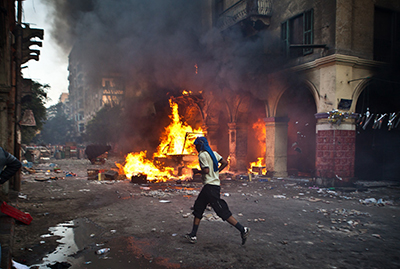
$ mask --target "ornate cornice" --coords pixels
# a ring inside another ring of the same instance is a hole
[[[325,65],[331,65],[336,64],[347,65],[355,67],[365,67],[369,68],[380,67],[386,63],[366,59],[353,56],[338,54],[334,54],[325,57],[319,58],[311,62],[306,63],[292,67],[291,69],[295,71],[303,71],[311,69],[319,68]]]
[[[217,28],[222,31],[242,21],[252,17],[271,17],[272,11],[272,5],[271,0],[241,0],[236,3],[230,7],[220,14],[216,24]]]

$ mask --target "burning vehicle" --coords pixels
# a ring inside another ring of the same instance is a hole
[[[135,180],[148,180],[154,182],[161,182],[170,179],[188,180],[191,176],[191,169],[197,166],[197,156],[193,142],[196,137],[205,135],[201,128],[195,129],[186,123],[182,121],[178,111],[178,104],[170,99],[169,103],[172,112],[170,116],[171,122],[165,129],[160,139],[161,140],[156,152],[153,155],[151,159],[147,156],[147,151],[135,152],[129,153],[126,157],[124,165],[117,163],[120,173],[125,175],[127,179]]]

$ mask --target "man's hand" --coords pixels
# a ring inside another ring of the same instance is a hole
[[[193,168],[192,170],[193,174],[196,174],[201,173],[201,170],[197,169],[198,168]]]

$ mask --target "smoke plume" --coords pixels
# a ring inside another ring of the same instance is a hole
[[[204,31],[201,24],[203,1],[195,0],[153,0],[147,1],[133,0],[45,0],[53,9],[54,28],[52,34],[57,40],[59,45],[69,52],[73,46],[80,52],[80,58],[85,64],[86,68],[91,66],[90,75],[94,78],[102,73],[117,72],[124,75],[128,79],[139,84],[146,80],[147,90],[156,89],[187,88],[191,90],[203,90],[210,87],[217,88],[225,87],[234,90],[247,88],[242,80],[243,74],[248,74],[257,70],[261,64],[260,57],[261,48],[259,39],[244,39],[240,33],[231,33],[230,38],[222,37],[219,31],[214,29]],[[195,64],[199,69],[199,74],[195,76]]]
[[[135,91],[142,96],[146,96],[154,102],[160,101],[168,92],[187,90],[194,91],[212,91],[214,95],[224,90],[233,91],[249,91],[253,94],[265,89],[265,84],[258,75],[266,70],[261,34],[253,38],[245,38],[242,32],[233,30],[223,35],[215,28],[208,29],[204,28],[204,1],[197,0],[71,0],[42,0],[52,7],[53,28],[52,33],[60,46],[68,53],[73,49],[77,54],[85,69],[88,81],[98,82],[103,74],[118,73],[129,87],[128,91]],[[130,115],[135,115],[146,109],[137,104],[130,106]],[[148,134],[153,128],[142,127]],[[143,127],[143,120],[139,123]]]

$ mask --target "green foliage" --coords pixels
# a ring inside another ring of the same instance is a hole
[[[48,108],[47,113],[48,111],[48,119],[43,128],[40,134],[37,138],[40,142],[47,144],[64,144],[67,142],[73,141],[73,136],[72,138],[74,128],[73,121],[68,119],[68,117],[64,111],[64,103],[59,103]]]
[[[102,109],[98,111],[93,119],[89,121],[86,127],[86,140],[91,142],[101,144],[108,144],[113,143],[118,141],[122,131],[123,111],[121,105],[105,105]]]
[[[42,128],[46,120],[46,110],[45,103],[47,99],[47,90],[51,87],[48,85],[43,85],[39,83],[34,81],[32,84],[32,94],[24,97],[21,101],[21,109],[22,115],[25,110],[32,110],[36,122],[36,126],[21,126],[21,138],[23,144],[29,144],[36,135]]]

